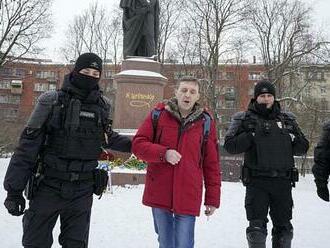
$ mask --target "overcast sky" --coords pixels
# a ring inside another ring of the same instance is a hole
[[[65,39],[65,32],[69,23],[71,23],[75,15],[79,15],[83,10],[87,9],[90,4],[97,1],[102,5],[108,8],[113,8],[113,6],[118,6],[120,0],[53,0],[54,2],[52,7],[53,9],[54,31],[52,38],[45,40],[41,45],[46,48],[43,53],[42,57],[51,59],[54,61],[60,61],[63,59],[60,53],[59,48],[64,45]],[[314,13],[313,17],[315,20],[315,26],[323,28],[329,40],[330,40],[330,0],[302,0],[307,3],[311,3],[314,8]]]

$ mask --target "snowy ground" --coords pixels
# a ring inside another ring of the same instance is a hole
[[[103,196],[101,200],[94,199],[89,248],[158,248],[156,237],[154,233],[150,208],[141,205],[141,198],[143,190],[143,185],[124,188],[115,186],[113,194],[108,193]],[[245,239],[245,230],[247,223],[245,219],[244,202],[244,187],[239,183],[223,182],[222,190],[221,207],[209,220],[204,216],[199,217],[196,224],[196,248],[242,248],[247,247]],[[293,248],[324,248],[329,247],[330,212],[330,205],[318,199],[316,195],[314,185],[310,175],[300,181],[294,191],[294,198],[295,204],[293,222],[295,229]],[[0,247],[7,248],[14,248],[21,247],[21,237],[22,233],[21,222],[21,217],[13,217],[8,214],[2,203],[5,197],[5,192],[2,187],[0,191]],[[2,183],[9,159],[0,159],[0,177]],[[54,248],[59,248],[57,237],[59,233],[59,226],[57,225],[54,231]],[[271,247],[270,236],[267,241],[267,247]]]

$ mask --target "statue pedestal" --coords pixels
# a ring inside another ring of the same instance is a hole
[[[113,126],[116,129],[137,129],[150,111],[155,105],[155,104],[163,99],[164,91],[164,87],[167,83],[167,78],[160,74],[161,67],[160,63],[149,59],[136,57],[127,59],[122,62],[122,71],[114,76],[114,85],[116,89],[115,109],[113,119],[114,119]]]

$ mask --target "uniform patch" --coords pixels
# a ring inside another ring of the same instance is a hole
[[[84,111],[80,111],[80,117],[90,118],[94,119],[95,117],[95,113],[91,112]]]
[[[281,122],[277,122],[278,127],[281,129],[283,128],[282,125],[282,123]]]

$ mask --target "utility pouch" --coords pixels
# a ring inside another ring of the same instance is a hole
[[[291,181],[294,183],[299,181],[299,173],[298,169],[294,167],[293,169],[292,167],[291,174]]]
[[[93,173],[94,177],[94,188],[93,193],[99,196],[100,196],[99,199],[100,199],[104,191],[105,191],[107,186],[108,180],[108,172],[102,169],[95,169]]]
[[[39,173],[32,173],[32,174],[29,179],[25,188],[24,193],[25,197],[29,200],[32,200],[34,197],[39,187],[39,185],[43,178],[43,177],[44,176]]]
[[[241,169],[241,174],[240,178],[244,186],[246,186],[250,181],[250,175],[249,168],[245,166],[242,166]]]

